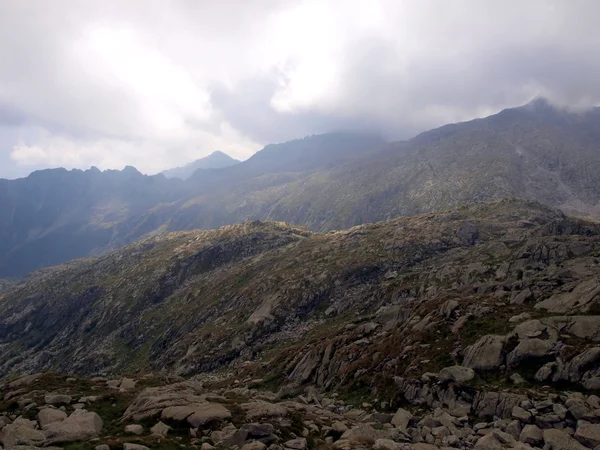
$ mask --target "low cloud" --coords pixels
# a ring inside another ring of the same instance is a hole
[[[544,96],[559,104],[578,108],[599,104],[600,32],[596,23],[600,6],[595,0],[542,0],[497,2],[490,0],[373,1],[345,0],[191,2],[148,0],[89,2],[58,0],[52,4],[26,0],[10,0],[0,3],[0,133],[0,176],[14,177],[36,168],[62,166],[84,168],[94,165],[104,168],[134,165],[144,172],[154,172],[195,159],[219,149],[243,160],[266,144],[333,130],[360,129],[380,132],[390,139],[404,139],[426,129],[447,123],[482,116]]]

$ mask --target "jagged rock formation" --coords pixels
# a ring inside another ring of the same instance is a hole
[[[180,167],[166,170],[161,173],[168,178],[178,178],[184,180],[193,175],[197,170],[208,169],[219,169],[229,167],[241,162],[220,151],[215,151],[209,155]]]

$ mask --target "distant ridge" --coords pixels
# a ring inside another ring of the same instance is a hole
[[[170,169],[163,171],[162,174],[169,178],[179,178],[184,180],[190,177],[197,169],[216,169],[228,167],[239,163],[240,161],[230,157],[230,156],[220,151],[216,151],[205,157],[197,160],[196,160],[183,166]]]

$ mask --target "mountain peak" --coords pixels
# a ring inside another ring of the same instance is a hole
[[[162,174],[168,178],[173,178],[188,179],[197,169],[218,169],[228,167],[239,163],[240,161],[232,158],[228,155],[220,150],[216,150],[207,156],[189,163],[186,165],[163,171]]]

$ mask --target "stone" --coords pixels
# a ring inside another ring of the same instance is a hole
[[[33,421],[20,417],[16,419],[15,419],[12,424],[16,426],[20,426],[33,429],[37,429],[39,424],[35,421]]]
[[[343,433],[349,429],[347,425],[344,423],[339,421],[335,421],[337,422],[332,423],[331,428],[334,432],[342,434]]]
[[[275,432],[273,425],[266,423],[262,424],[258,423],[251,423],[242,425],[240,429],[246,432],[249,437],[259,438],[269,436]]]
[[[531,419],[532,415],[531,413],[525,410],[519,406],[515,406],[512,410],[511,415],[512,418],[520,421],[525,423],[529,421]]]
[[[90,412],[83,410],[76,410],[68,417],[62,421],[48,424],[44,429],[44,433],[48,444],[61,443],[85,440],[96,437],[101,433],[103,426],[102,419],[94,412]]]
[[[275,404],[259,400],[257,401],[241,404],[240,406],[244,411],[248,420],[253,421],[264,418],[269,419],[273,419],[285,417],[289,413],[286,407],[280,404]]]
[[[123,450],[150,450],[149,448],[143,445],[132,443],[124,443],[123,446]]]
[[[553,347],[553,343],[547,340],[534,338],[530,339],[522,339],[519,343],[507,356],[506,360],[509,367],[516,367],[521,363],[532,359],[544,357],[549,354]]]
[[[552,375],[554,371],[557,366],[557,362],[550,362],[545,364],[538,370],[534,376],[535,380],[542,382],[543,382],[549,379]]]
[[[541,429],[537,426],[532,424],[526,424],[523,428],[519,437],[519,441],[534,446],[540,446],[543,442],[543,433]]]
[[[197,428],[211,422],[223,420],[231,418],[231,413],[227,408],[220,404],[216,403],[204,403],[200,404],[194,405],[194,413],[187,417],[187,421],[193,428]]]
[[[465,356],[462,365],[478,371],[484,371],[497,370],[500,366],[504,364],[504,357],[503,348],[506,339],[505,336],[491,335],[486,335],[481,338],[474,344],[465,349]]]
[[[267,449],[267,446],[263,443],[259,441],[255,441],[255,442],[248,443],[241,447],[241,450],[263,450]],[[212,445],[211,448],[213,448]]]
[[[65,412],[58,409],[46,408],[39,411],[37,415],[37,419],[42,429],[47,425],[55,422],[59,422],[67,418],[67,414]]]
[[[159,422],[153,426],[150,431],[152,435],[166,437],[168,433],[171,429],[171,427],[167,425],[162,422]]]
[[[373,450],[395,450],[398,448],[398,444],[392,440],[390,439],[377,439],[373,447]]]
[[[110,450],[110,446],[106,444],[102,444],[95,447],[95,450]]]
[[[558,429],[551,428],[543,431],[543,437],[545,444],[544,449],[549,450],[590,450],[581,444],[576,440],[567,434],[563,431]]]
[[[136,383],[136,381],[132,379],[128,378],[123,378],[119,384],[119,390],[124,391],[132,390],[135,389]]]
[[[526,383],[526,381],[520,374],[516,373],[515,373],[510,376],[510,379],[514,385],[520,385]]]
[[[514,316],[513,315],[510,319],[509,317],[509,322],[512,323],[516,323],[531,319],[531,315],[529,313],[525,312],[522,313]]]
[[[68,405],[72,402],[72,397],[68,395],[56,394],[50,394],[45,396],[45,403],[51,405],[57,406],[58,405]]]
[[[6,449],[10,449],[15,446],[20,445],[40,447],[45,443],[46,438],[43,432],[41,431],[26,427],[25,427],[12,424],[4,426],[0,440]]]
[[[407,429],[409,423],[413,416],[410,412],[402,408],[399,408],[392,418],[391,423],[396,427],[404,431]]]
[[[600,445],[600,424],[593,424],[580,424],[577,428],[575,433],[574,438],[581,443],[591,448],[593,448]]]
[[[456,382],[460,384],[470,381],[475,377],[475,373],[473,369],[469,367],[459,366],[450,366],[442,369],[439,373],[439,381],[452,381]]]
[[[304,438],[299,438],[287,441],[283,444],[284,448],[288,449],[297,450],[306,450],[308,447],[307,440]]]
[[[132,425],[127,425],[124,430],[126,434],[138,435],[138,436],[143,434],[143,426],[138,424],[130,424]]]

